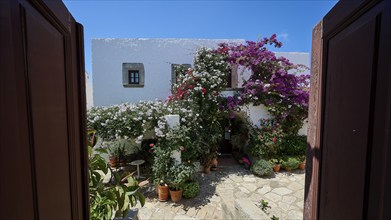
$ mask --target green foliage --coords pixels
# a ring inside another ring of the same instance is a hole
[[[251,166],[251,170],[255,175],[260,176],[268,176],[273,174],[273,170],[271,164],[267,161],[263,159],[261,159],[257,161]]]
[[[170,167],[168,175],[168,181],[169,185],[172,190],[179,190],[183,188],[183,184],[188,180],[192,180],[195,173],[195,168],[193,164],[191,163],[183,163],[175,165],[175,164]]]
[[[90,218],[94,220],[107,219],[112,219],[114,216],[119,217],[123,217],[129,210],[131,206],[135,206],[139,200],[142,207],[145,203],[145,199],[143,195],[139,190],[138,182],[130,175],[126,177],[122,176],[115,172],[113,172],[114,181],[111,183],[104,183],[104,176],[110,172],[105,160],[99,153],[107,153],[106,149],[99,148],[94,150],[91,145],[88,148],[89,162],[88,166],[89,178],[90,206]],[[120,181],[124,179],[127,181]]]
[[[152,170],[153,178],[155,183],[163,181],[164,183],[167,182],[168,177],[168,173],[171,166],[174,163],[172,158],[171,157],[171,151],[168,151],[162,148],[157,144],[154,148],[154,158],[152,166]]]
[[[276,120],[272,119],[262,119],[261,122],[260,128],[255,128],[250,132],[252,132],[251,137],[252,138],[250,142],[249,149],[250,153],[256,156],[263,158],[267,158],[280,157],[282,153],[280,149],[280,145],[284,142],[284,133],[280,125]]]
[[[247,144],[249,137],[249,132],[251,125],[251,123],[248,117],[245,112],[236,112],[235,110],[234,114],[234,118],[232,120],[230,128],[231,130],[231,138],[230,142],[233,146],[234,147],[241,149]]]
[[[197,196],[200,190],[200,186],[198,182],[197,181],[194,181],[190,182],[186,182],[183,186],[183,197],[189,199],[189,198],[193,198]]]
[[[268,211],[266,210],[271,208],[271,207],[267,201],[262,199],[260,202],[261,209],[265,212]]]
[[[284,153],[282,154],[284,155],[297,156],[301,156],[306,154],[307,140],[307,136],[302,136],[298,135],[288,134],[289,135],[285,135],[283,142],[280,145],[280,152]]]
[[[280,162],[283,158],[290,157],[302,157],[306,152],[307,141],[306,140],[306,136],[302,136],[289,132],[285,132],[286,129],[281,126],[276,120],[272,119],[262,119],[260,128],[254,128],[250,130],[249,152],[253,155],[258,157],[265,158],[270,160],[272,159],[276,160]]]
[[[113,141],[113,142],[108,143],[108,151],[111,156],[115,156],[119,158],[123,158],[125,156],[126,152],[125,146],[124,144],[117,141]]]
[[[299,163],[301,163],[295,158],[291,157],[289,158],[285,161],[282,162],[281,166],[286,169],[294,169],[298,168]]]

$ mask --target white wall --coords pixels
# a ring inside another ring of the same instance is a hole
[[[163,100],[171,94],[171,64],[193,64],[193,58],[197,48],[204,47],[215,48],[219,42],[232,42],[241,43],[245,41],[238,39],[233,40],[221,39],[92,39],[92,61],[94,105],[99,106],[117,104],[125,102],[130,102],[134,103],[143,100],[153,100],[158,99]],[[145,83],[143,88],[124,88],[122,81],[122,63],[143,63],[145,71]]]
[[[283,57],[287,58],[291,62],[295,64],[302,64],[308,67],[310,67],[310,55],[309,53],[299,52],[275,52],[276,56],[279,57],[283,56]],[[249,77],[251,72],[247,69],[239,68],[238,71],[238,85],[240,88],[243,82],[243,79],[246,79],[246,81]],[[303,73],[305,73],[309,74],[309,71],[307,71]]]
[[[86,101],[87,109],[89,109],[94,106],[93,103],[93,92],[92,81],[89,74],[87,73],[89,72],[85,72],[85,76],[86,92]]]

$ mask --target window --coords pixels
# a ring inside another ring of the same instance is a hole
[[[123,86],[126,87],[144,87],[144,82],[145,74],[144,65],[141,63],[123,63],[122,68]]]
[[[227,85],[226,89],[228,90],[235,89],[238,87],[238,67],[235,65],[231,67],[229,72],[227,76]]]
[[[128,71],[129,75],[128,77],[129,79],[129,84],[138,84],[140,83],[139,78],[139,70],[130,70]]]
[[[171,80],[172,86],[178,81],[178,77],[175,70],[179,67],[181,66],[182,68],[186,69],[191,68],[191,64],[171,64],[171,73],[172,77]]]

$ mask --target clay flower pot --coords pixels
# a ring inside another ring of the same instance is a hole
[[[172,202],[177,202],[181,200],[182,198],[183,190],[173,191],[175,190],[170,190],[170,195]]]
[[[281,168],[281,164],[275,164],[273,167],[273,171],[275,172],[279,172]]]
[[[167,184],[161,185],[159,183],[158,188],[159,201],[164,202],[162,201],[167,201],[169,196],[169,186]]]
[[[298,168],[301,170],[305,170],[305,161],[300,163],[299,164]]]
[[[157,197],[159,194],[159,184],[156,184],[155,186],[155,190]]]
[[[211,165],[204,165],[203,169],[204,167],[203,172],[206,174],[210,173],[211,167]]]
[[[218,162],[217,158],[213,158],[211,162],[212,167],[213,166],[217,166],[218,164]]]
[[[109,156],[109,164],[111,167],[115,167],[118,166],[118,161],[119,163],[118,158],[117,156]]]

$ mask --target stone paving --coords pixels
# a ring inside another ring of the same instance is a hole
[[[280,219],[302,219],[304,191],[304,171],[282,172],[276,173],[272,177],[262,178],[254,176],[250,171],[246,170],[240,165],[232,165],[228,166],[219,166],[218,170],[208,174],[198,173],[197,178],[201,186],[201,192],[196,198],[190,199],[183,199],[176,204],[171,202],[159,202],[154,191],[154,187],[149,187],[145,193],[146,197],[146,205],[140,209],[139,216],[141,220],[154,219],[223,219],[227,218],[224,210],[230,210],[234,209],[234,200],[240,198],[246,198],[258,205],[262,199],[269,202],[270,209],[268,209],[269,217],[274,215]]]

